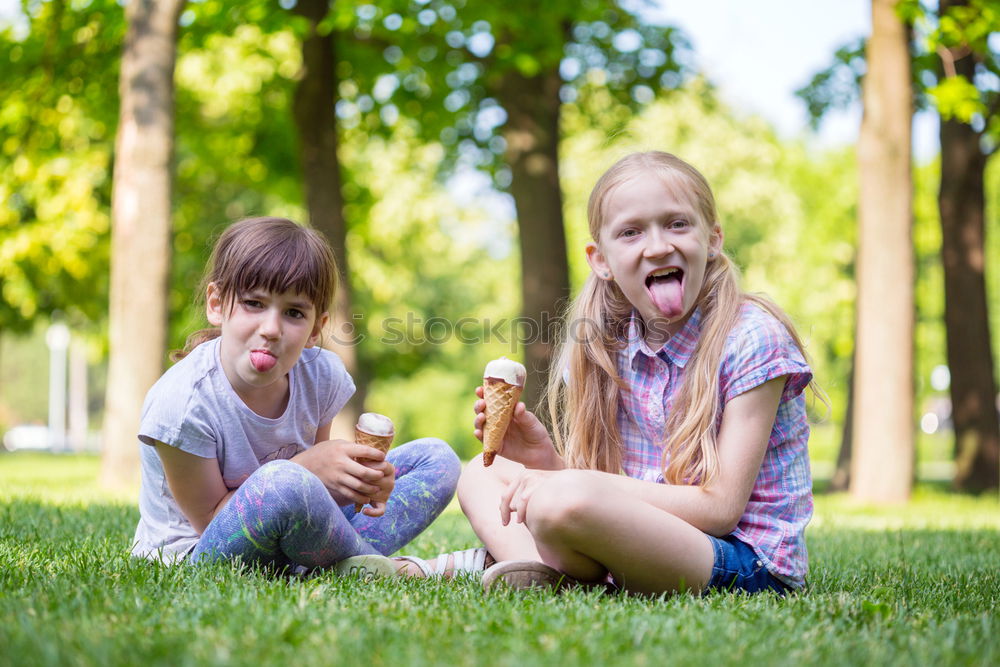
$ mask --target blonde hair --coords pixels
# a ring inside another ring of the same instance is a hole
[[[553,427],[556,448],[570,467],[600,470],[616,474],[621,471],[623,443],[617,420],[621,391],[631,390],[617,371],[616,356],[626,345],[633,307],[616,284],[591,274],[568,310],[567,324],[554,371],[550,374],[547,392],[548,413]],[[738,320],[743,303],[752,303],[779,319],[805,356],[803,345],[787,315],[769,299],[741,291],[738,267],[722,251],[709,261],[697,303],[701,310],[700,335],[662,434],[664,481],[673,484],[694,483],[705,485],[713,480],[719,469],[716,435],[720,406],[719,372],[725,341]],[[708,182],[695,168],[675,156],[662,152],[647,152],[628,155],[605,172],[594,187],[588,205],[589,232],[597,243],[606,218],[605,205],[613,189],[636,174],[653,172],[663,176],[666,187],[679,198],[689,200],[698,214],[699,222],[710,233],[717,222],[715,202]],[[822,399],[821,391],[811,381],[810,388]]]

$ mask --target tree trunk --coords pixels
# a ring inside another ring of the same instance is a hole
[[[855,386],[854,445],[850,490],[855,499],[872,502],[901,502],[907,500],[911,491],[914,465],[913,359],[914,308],[914,265],[911,235],[912,221],[911,135],[912,99],[907,27],[895,12],[897,0],[872,0],[872,30],[867,53],[868,72],[863,83],[863,116],[858,148],[860,180],[857,319]]]
[[[553,68],[528,78],[514,69],[505,73],[496,93],[509,118],[502,132],[507,145],[505,159],[511,170],[512,178],[510,190],[515,202],[518,217],[522,275],[522,319],[515,334],[525,345],[524,354],[528,375],[522,399],[532,410],[543,394],[553,353],[553,337],[560,312],[569,294],[569,277],[558,160],[560,99],[559,90],[562,82],[557,70]]]
[[[341,169],[338,157],[338,139],[335,109],[338,83],[336,69],[334,32],[322,35],[315,30],[330,8],[328,0],[300,0],[294,10],[309,19],[311,25],[309,34],[302,43],[303,71],[295,94],[293,111],[300,142],[300,152],[310,224],[325,235],[333,248],[341,274],[329,330],[324,337],[324,346],[338,354],[356,383],[357,391],[350,401],[334,420],[331,436],[354,440],[354,424],[362,411],[367,387],[367,377],[360,367],[357,352],[352,305],[350,275],[346,250],[346,224],[343,208]]]
[[[942,232],[942,255],[945,284],[945,318],[947,337],[947,357],[951,376],[950,393],[956,445],[955,487],[965,491],[980,492],[1000,486],[1000,426],[995,401],[997,390],[994,375],[984,271],[985,257],[985,192],[984,177],[987,159],[980,148],[980,134],[969,125],[954,119],[942,119],[940,129],[941,153],[941,176],[938,202]],[[956,73],[972,81],[975,67],[974,56],[967,55],[955,60]],[[963,4],[941,2],[941,12],[945,11],[948,5]]]
[[[144,395],[162,372],[166,344],[168,279],[171,253],[171,205],[174,109],[174,69],[179,18],[184,0],[133,0],[124,6],[128,25],[123,52],[120,79],[120,114],[117,132],[113,178],[111,271],[109,315],[110,360],[107,383],[101,480],[105,486],[133,485],[138,479],[138,424]]]

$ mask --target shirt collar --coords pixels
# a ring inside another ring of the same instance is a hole
[[[684,368],[693,353],[698,341],[700,330],[701,311],[700,306],[695,308],[685,325],[663,345],[660,350],[655,352],[647,345],[642,336],[642,324],[637,312],[633,311],[628,329],[627,352],[627,357],[633,369],[636,367],[639,354],[649,357],[657,356],[664,360],[669,361],[677,367]]]

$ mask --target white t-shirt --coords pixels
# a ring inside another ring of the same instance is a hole
[[[289,373],[289,400],[284,414],[273,420],[253,412],[238,396],[227,379],[219,359],[219,338],[198,346],[165,373],[148,392],[144,402],[139,433],[141,466],[140,515],[132,550],[132,555],[171,562],[183,557],[196,543],[199,536],[181,511],[170,491],[154,441],[158,441],[198,456],[217,459],[224,482],[229,489],[236,489],[262,464],[275,459],[288,459],[314,444],[318,428],[331,422],[355,391],[354,383],[337,354],[318,348],[306,348]]]

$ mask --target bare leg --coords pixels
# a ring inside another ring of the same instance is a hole
[[[534,539],[525,524],[512,521],[506,526],[502,526],[499,507],[500,498],[508,483],[525,469],[520,464],[498,456],[489,468],[482,466],[481,456],[477,456],[468,463],[463,472],[458,485],[458,497],[463,511],[468,518],[474,531],[496,560],[542,560]]]
[[[598,580],[609,570],[618,583],[629,590],[646,593],[686,590],[701,591],[709,581],[714,561],[714,548],[704,533],[674,515],[621,492],[610,480],[611,476],[587,471],[566,470],[554,475],[534,493],[528,510],[527,527],[545,563],[581,580]]]

